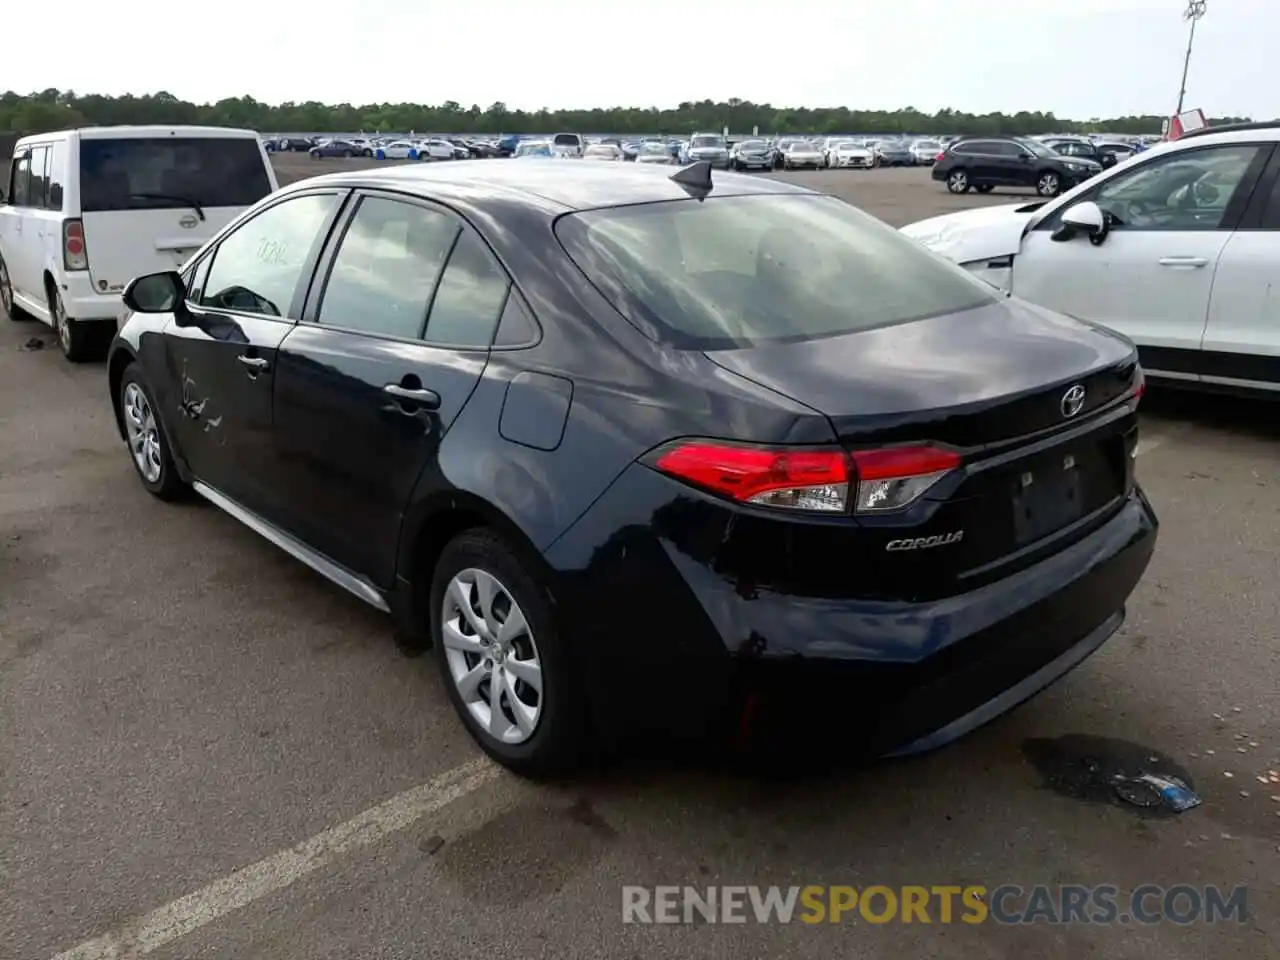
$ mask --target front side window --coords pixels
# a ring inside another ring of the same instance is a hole
[[[258,141],[254,139],[199,137],[97,139],[86,137],[80,143],[81,206],[84,213],[130,210],[237,207],[249,207],[272,191]]]
[[[1129,230],[1215,230],[1222,226],[1228,205],[1257,157],[1259,148],[1255,145],[1225,145],[1190,151],[1182,151],[1155,159],[1147,164],[1114,177],[1098,188],[1092,198],[1110,217],[1114,227]]]
[[[444,214],[415,204],[379,197],[364,197],[346,230],[327,279],[318,316],[319,323],[368,333],[413,340],[421,337],[437,281],[460,230],[456,220]]]
[[[715,349],[830,336],[957,312],[994,302],[994,291],[961,269],[942,262],[915,243],[879,221],[834,198],[813,196],[746,196],[677,201],[582,212],[560,218],[555,230],[570,256],[622,314],[651,337],[690,349]]]
[[[287,317],[315,247],[323,238],[322,234],[340,201],[337,194],[314,194],[292,198],[268,208],[242,224],[219,243],[198,301],[203,306],[275,317]]]

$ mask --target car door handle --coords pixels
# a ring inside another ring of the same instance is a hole
[[[1200,268],[1208,265],[1208,259],[1200,257],[1184,256],[1172,256],[1170,257],[1163,257],[1158,260],[1160,265],[1171,267],[1192,268]]]
[[[260,357],[256,357],[245,354],[242,354],[237,357],[237,361],[254,373],[261,372],[268,370],[270,365],[268,360]]]
[[[435,391],[424,388],[413,388],[405,387],[397,383],[391,383],[384,386],[383,391],[388,394],[402,401],[408,401],[428,410],[435,410],[439,408],[441,401],[439,396]]]

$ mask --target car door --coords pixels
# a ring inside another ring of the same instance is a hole
[[[995,141],[987,140],[966,142],[956,151],[965,157],[965,166],[969,169],[971,180],[994,184],[1003,182],[1004,171],[1001,166]]]
[[[1280,150],[1276,151],[1238,227],[1230,236],[1219,257],[1197,369],[1203,382],[1280,392]]]
[[[197,479],[243,508],[272,520],[277,514],[276,502],[283,493],[272,475],[273,390],[277,348],[299,316],[315,261],[347,191],[319,189],[288,197],[262,209],[232,229],[197,265],[185,310],[165,330],[166,359],[175,411],[171,411],[179,448]]]
[[[37,279],[35,266],[38,244],[32,219],[31,192],[31,150],[24,146],[15,155],[11,164],[7,192],[7,204],[2,208],[3,252],[11,286],[14,292],[43,305],[45,298]]]
[[[277,445],[295,513],[289,526],[329,559],[382,588],[392,585],[402,516],[419,477],[433,466],[440,442],[468,400],[485,367],[494,329],[508,294],[509,280],[477,233],[444,207],[370,191],[363,193],[322,261],[328,278],[307,305],[304,321],[286,337],[279,350],[275,404]]]
[[[1059,231],[1064,204],[1056,207],[1024,236],[1012,270],[1012,292],[1021,298],[1118,330],[1139,344],[1144,364],[1153,371],[1190,377],[1187,354],[1200,351],[1219,258],[1250,197],[1271,146],[1236,142],[1163,154],[1113,175],[1103,175],[1100,183],[1075,197],[1072,204],[1090,200],[1101,206],[1111,227],[1099,244],[1082,234],[1070,235]]]

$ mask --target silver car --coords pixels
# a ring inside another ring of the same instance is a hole
[[[783,169],[823,169],[826,164],[826,158],[823,153],[821,146],[813,141],[799,140],[791,143],[783,154]]]
[[[690,162],[709,161],[715,166],[727,169],[730,163],[730,154],[725,138],[718,134],[696,133],[690,139],[687,150],[687,155]]]
[[[730,166],[736,170],[744,170],[757,169],[767,170],[772,169],[774,162],[774,154],[773,150],[766,141],[759,139],[749,139],[737,144],[732,148]]]
[[[635,159],[636,163],[657,164],[672,164],[674,160],[666,144],[654,141],[649,141],[640,145]]]

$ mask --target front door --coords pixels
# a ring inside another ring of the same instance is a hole
[[[276,386],[275,432],[291,495],[289,527],[336,563],[384,588],[392,584],[402,519],[420,477],[433,468],[439,444],[470,397],[484,369],[493,333],[508,293],[509,281],[478,236],[446,210],[422,203],[371,193],[360,199],[333,254],[326,284],[307,306],[304,321],[289,334],[279,349]]]
[[[1095,244],[1082,234],[1055,241],[1063,207],[1042,221],[1024,237],[1013,266],[1012,292],[1023,299],[1117,330],[1135,341],[1152,372],[1168,370],[1170,352],[1199,352],[1219,259],[1266,159],[1258,145],[1231,144],[1163,156],[1111,178],[1076,199],[1096,201],[1113,225],[1103,241]]]
[[[271,519],[282,494],[273,477],[273,393],[278,348],[298,316],[316,258],[342,199],[338,191],[297,195],[265,209],[230,232],[200,263],[186,309],[167,329],[166,343],[171,380],[177,389],[172,414],[178,445],[196,478],[255,513]]]

